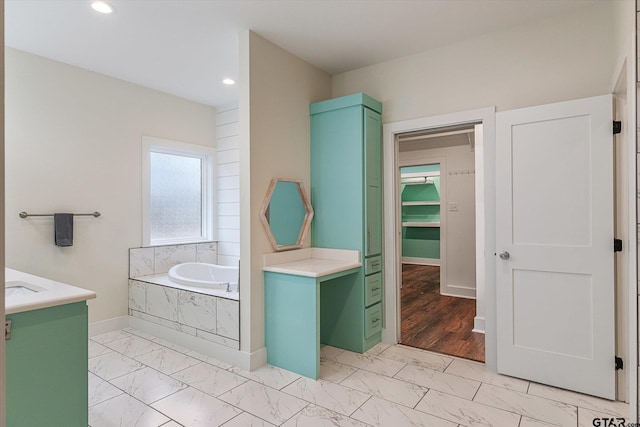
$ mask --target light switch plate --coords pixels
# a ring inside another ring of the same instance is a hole
[[[449,209],[447,209],[451,212],[457,212],[458,210],[458,206],[457,202],[450,202],[449,205]]]

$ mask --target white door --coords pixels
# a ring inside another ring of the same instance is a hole
[[[613,177],[612,97],[610,95],[502,112],[496,115],[496,178],[497,230],[496,239],[498,371],[504,374],[610,399],[615,399],[614,320]]]

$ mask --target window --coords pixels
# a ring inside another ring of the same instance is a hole
[[[142,142],[143,154],[143,245],[154,245],[195,242],[213,240],[214,211],[213,204],[214,173],[213,168],[215,150],[210,147],[200,146],[151,137],[143,136]]]

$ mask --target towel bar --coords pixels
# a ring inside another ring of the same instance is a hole
[[[23,211],[19,213],[19,217],[22,218],[26,218],[31,216],[36,217],[50,216],[54,216],[54,214],[27,214],[29,213]],[[72,214],[75,216],[92,216],[97,218],[97,217],[101,216],[101,213],[96,211],[97,212],[89,213],[82,213]]]

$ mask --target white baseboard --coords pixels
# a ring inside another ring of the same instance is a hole
[[[412,264],[432,266],[440,266],[440,260],[438,259],[423,258],[411,257],[402,257],[401,262],[404,264]]]
[[[129,326],[133,328],[165,340],[233,365],[248,371],[254,370],[266,364],[266,349],[262,348],[252,353],[248,353],[219,344],[169,328],[139,318],[129,317]]]
[[[476,316],[475,318],[474,316],[474,328],[471,330],[474,332],[481,333],[485,334],[485,318]]]
[[[476,298],[476,289],[474,288],[456,285],[445,285],[443,288],[441,285],[441,290],[440,294],[443,295],[455,297],[474,299]],[[447,289],[443,293],[442,289]]]
[[[94,336],[109,332],[110,332],[127,328],[130,326],[129,322],[130,316],[121,316],[115,318],[109,319],[102,321],[95,322],[88,325],[89,337]]]

